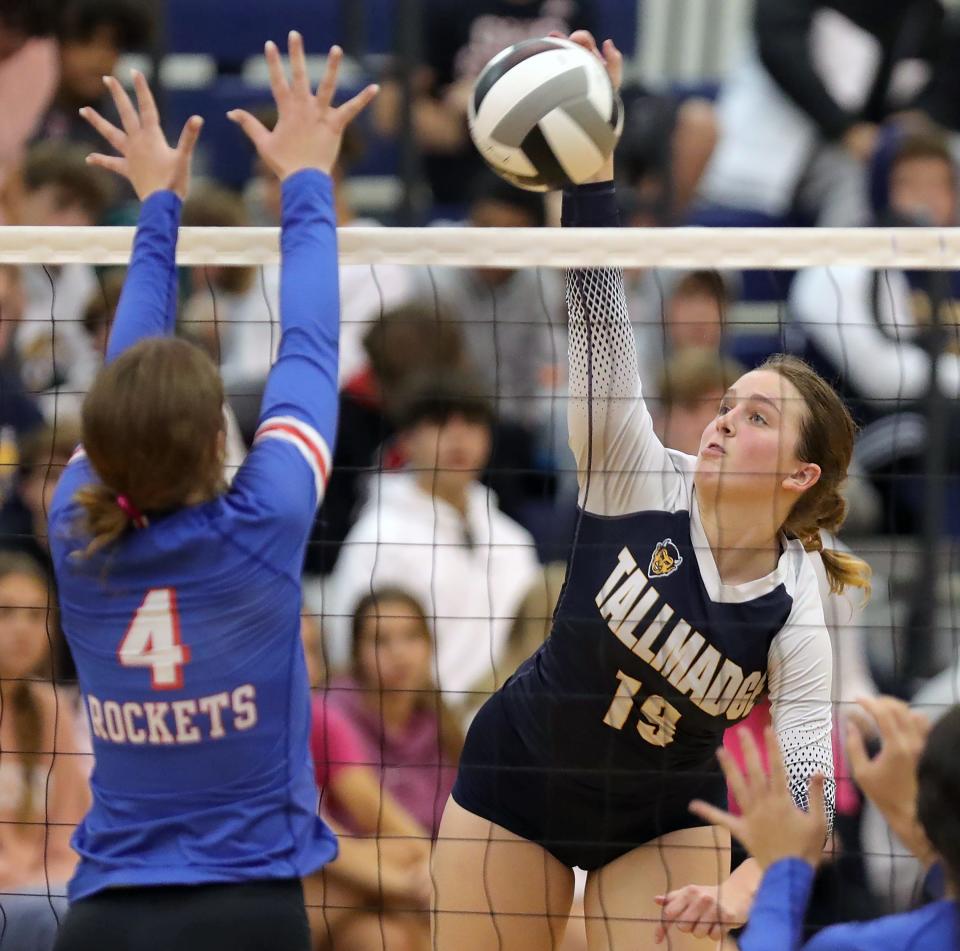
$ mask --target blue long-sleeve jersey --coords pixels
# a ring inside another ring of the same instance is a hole
[[[748,926],[739,940],[740,951],[799,951],[802,946],[803,951],[871,951],[882,948],[886,951],[917,951],[929,949],[953,949],[960,947],[960,916],[956,902],[948,900],[938,901],[912,912],[884,917],[870,922],[836,925],[821,931],[806,944],[802,943],[803,922],[814,874],[813,868],[801,859],[791,858],[774,863],[766,872],[752,908]]]
[[[306,541],[327,479],[336,425],[339,300],[335,222],[329,177],[308,169],[283,182],[281,346],[266,389],[255,444],[228,492],[212,500],[152,519],[146,529],[129,532],[100,556],[79,557],[87,543],[74,493],[98,478],[80,450],[67,468],[57,488],[50,515],[50,536],[65,632],[76,663],[94,744],[93,805],[72,840],[81,860],[68,892],[73,901],[110,886],[227,882],[303,876],[336,856],[336,839],[317,816],[317,794],[309,752],[309,689],[299,634],[300,576]],[[109,361],[143,338],[172,333],[175,316],[175,251],[181,204],[174,194],[161,191],[144,202],[131,264],[109,344]]]

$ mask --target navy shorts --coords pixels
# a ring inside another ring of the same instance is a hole
[[[705,825],[687,809],[690,801],[697,798],[726,808],[726,787],[718,766],[711,764],[694,771],[656,769],[644,772],[638,770],[582,773],[539,761],[536,751],[530,749],[507,716],[501,694],[496,693],[481,707],[468,731],[452,796],[462,808],[544,848],[565,865],[595,871],[630,851],[672,831]]]
[[[63,922],[53,951],[227,951],[310,951],[311,940],[301,880],[290,879],[224,884],[109,888],[73,903]]]

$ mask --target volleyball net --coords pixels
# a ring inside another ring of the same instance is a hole
[[[645,392],[659,438],[670,448],[695,453],[700,434],[732,380],[776,352],[796,353],[836,384],[861,426],[846,494],[851,513],[840,540],[874,568],[873,597],[867,606],[837,603],[827,613],[834,650],[834,707],[840,723],[858,695],[880,690],[910,697],[933,717],[960,699],[954,607],[960,514],[957,447],[960,356],[954,273],[960,263],[960,229],[421,229],[341,228],[341,423],[331,482],[308,547],[304,580],[304,638],[316,689],[361,738],[347,762],[363,766],[428,839],[438,826],[462,734],[480,705],[546,637],[577,530],[577,469],[567,445],[567,323],[562,268],[622,267]],[[0,337],[7,345],[0,450],[5,496],[2,547],[47,562],[42,513],[78,433],[79,406],[99,366],[132,244],[133,228],[44,229],[0,227]],[[279,240],[276,228],[182,228],[179,246],[181,301],[178,331],[208,351],[223,371],[228,407],[228,469],[239,465],[253,435],[263,386],[280,338]],[[90,727],[51,600],[43,627],[48,644],[27,670],[5,663],[11,757],[0,766],[4,835],[38,861],[33,884],[0,885],[0,906],[15,907],[22,893],[62,897],[70,858],[50,862],[56,830],[70,830],[53,781],[54,752],[89,763]],[[918,872],[876,814],[862,806],[838,751],[837,914],[905,905],[914,893]],[[369,634],[357,606],[379,595],[383,617],[424,615],[430,650],[393,663],[376,645],[404,631]],[[64,754],[29,691],[54,676],[62,686],[57,716],[72,718],[75,744]],[[455,416],[472,424],[448,446],[410,438],[418,422]],[[415,709],[434,717],[432,745],[420,736],[391,739],[410,710],[383,697],[416,695]],[[321,804],[349,837],[376,833],[343,800],[325,792]],[[331,735],[313,749],[329,751],[319,777],[334,790],[343,752]],[[36,412],[13,407],[20,394]],[[402,861],[381,851],[376,862]]]

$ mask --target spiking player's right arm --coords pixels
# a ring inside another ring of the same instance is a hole
[[[595,514],[613,516],[650,508],[670,509],[679,481],[673,462],[654,432],[652,419],[643,399],[632,325],[629,320],[620,269],[591,268],[566,271],[566,293],[569,318],[569,441],[577,462],[580,506]],[[564,226],[599,227],[616,226],[618,221],[613,181],[580,186],[564,193],[563,222]]]

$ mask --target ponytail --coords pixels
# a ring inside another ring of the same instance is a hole
[[[823,547],[822,531],[836,533],[846,517],[847,502],[839,492],[835,490],[831,492],[811,493],[799,501],[785,526],[785,530],[799,539],[806,551],[820,554],[832,594],[841,594],[847,586],[863,589],[866,598],[870,597],[872,569],[865,561],[847,551]]]
[[[90,557],[110,545],[122,536],[132,523],[131,517],[120,505],[117,493],[100,483],[92,483],[81,488],[74,494],[74,500],[84,512],[85,519],[84,530],[90,538],[89,543],[82,553],[82,557]]]
[[[787,534],[800,540],[806,551],[820,553],[832,593],[841,594],[847,586],[861,588],[869,598],[871,587],[871,568],[863,560],[848,552],[824,548],[821,532],[837,533],[846,517],[847,503],[840,490],[845,480],[852,455],[856,428],[849,411],[830,385],[803,361],[793,356],[777,354],[765,361],[760,368],[778,373],[792,384],[803,398],[806,408],[800,427],[797,455],[802,460],[816,463],[820,469],[820,478],[796,502],[782,528]]]
[[[837,594],[842,593],[846,587],[856,587],[863,590],[868,600],[872,589],[871,580],[872,570],[867,562],[851,553],[835,549],[821,549],[821,556],[828,580],[831,592]]]

